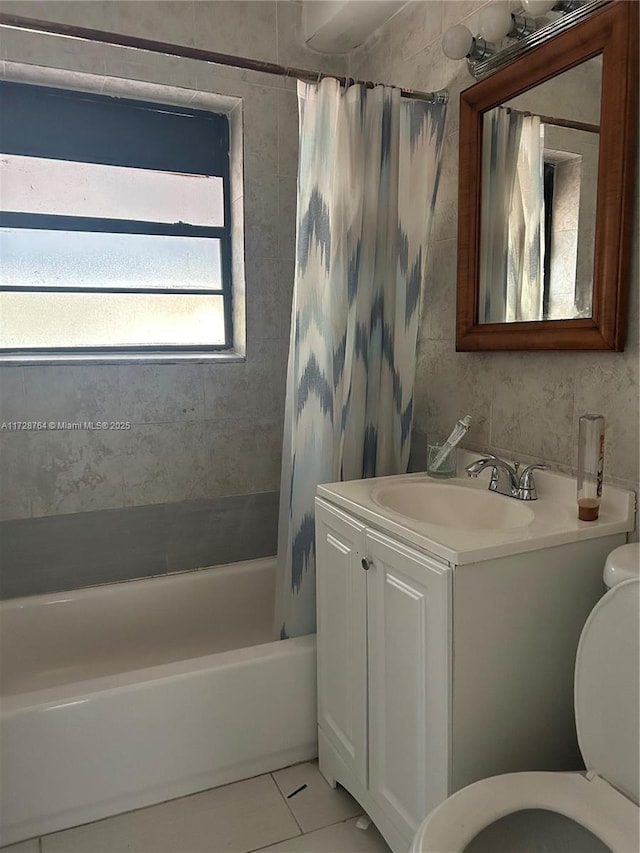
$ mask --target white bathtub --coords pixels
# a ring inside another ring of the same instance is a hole
[[[260,560],[170,576],[0,602],[0,667],[2,704],[0,714],[0,846],[248,777],[316,756],[315,635],[275,642],[273,623],[275,560]]]

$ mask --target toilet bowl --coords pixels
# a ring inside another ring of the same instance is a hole
[[[640,579],[639,575],[640,545],[636,544],[618,547],[608,558],[604,578],[610,589],[594,607],[583,629],[577,651],[574,685],[575,710],[578,741],[587,770],[586,774],[571,772],[523,772],[506,774],[478,781],[458,791],[433,810],[420,826],[413,842],[411,853],[462,853],[484,830],[515,813],[543,810],[540,814],[562,815],[600,840],[613,853],[634,853],[640,849],[639,777],[640,773]],[[563,844],[561,850],[572,851],[570,844]],[[544,844],[534,849],[554,850]],[[510,853],[516,853],[513,847],[503,847]]]

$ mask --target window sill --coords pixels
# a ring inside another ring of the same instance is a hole
[[[198,351],[182,352],[96,353],[88,353],[24,354],[0,354],[0,365],[30,366],[35,365],[66,365],[151,364],[210,363],[236,363],[246,361],[246,356],[240,352],[231,350],[222,352]]]

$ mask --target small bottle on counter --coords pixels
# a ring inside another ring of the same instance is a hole
[[[602,492],[604,455],[605,425],[604,415],[594,414],[583,414],[579,420],[577,488],[578,518],[583,521],[594,521],[598,518]]]

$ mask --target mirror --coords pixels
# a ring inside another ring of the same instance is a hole
[[[601,54],[488,111],[483,115],[478,323],[494,323],[570,319],[592,316],[593,261],[597,183],[601,80]]]
[[[632,195],[634,186],[637,95],[637,3],[615,2],[466,90],[461,96],[460,140],[457,331],[456,350],[623,350],[624,342]]]

